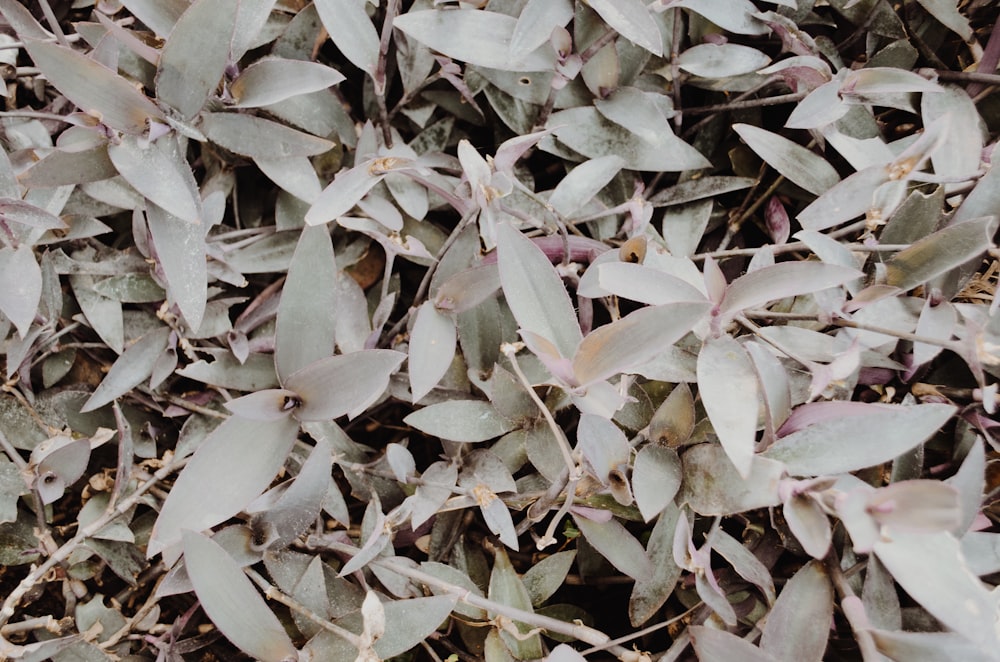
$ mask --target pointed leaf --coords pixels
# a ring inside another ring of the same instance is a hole
[[[553,30],[557,27],[564,27],[573,19],[574,13],[573,3],[569,0],[528,0],[517,19],[516,25],[510,40],[509,49],[510,55],[513,60],[521,59],[550,40]]]
[[[919,4],[938,21],[957,34],[968,44],[975,38],[968,18],[959,11],[957,4],[948,0],[918,0]]]
[[[840,179],[835,169],[822,157],[784,137],[761,128],[746,124],[734,124],[733,128],[754,152],[778,172],[811,193],[821,195],[838,183]]]
[[[948,632],[911,632],[874,629],[870,631],[879,653],[896,662],[936,662],[949,659],[962,660],[966,662],[993,662],[997,659],[989,650],[977,645],[960,635]]]
[[[831,582],[821,562],[814,559],[797,572],[784,586],[768,616],[762,634],[760,647],[776,660],[783,662],[806,662],[823,660],[830,631],[829,625],[832,621],[834,608],[834,594]]]
[[[764,452],[762,456],[784,463],[790,475],[801,476],[827,475],[848,472],[889,461],[930,438],[955,412],[955,406],[932,403],[910,406],[869,406],[866,411],[858,407],[858,413],[824,420],[781,438]]]
[[[576,557],[576,550],[566,550],[546,557],[531,567],[522,575],[521,579],[531,598],[532,605],[537,607],[541,605],[561,587]]]
[[[328,227],[304,227],[293,256],[282,292],[277,314],[275,337],[275,365],[279,379],[284,380],[296,371],[319,360],[333,355],[335,346],[335,319],[337,312],[336,290],[334,286],[337,276],[337,266]]]
[[[105,377],[81,409],[81,412],[89,412],[101,407],[115,399],[124,395],[148,378],[152,373],[154,364],[167,347],[167,343],[170,332],[169,328],[159,327],[143,335],[117,359]]]
[[[497,251],[501,282],[507,303],[521,328],[536,334],[555,344],[562,357],[569,358],[574,355],[582,337],[574,309],[565,287],[550,261],[536,245],[508,224],[501,224],[497,230]]]
[[[25,45],[35,64],[59,91],[84,112],[93,114],[110,127],[129,133],[138,134],[144,132],[150,119],[164,120],[164,115],[154,103],[129,82],[109,69],[79,52],[48,42],[25,39]]]
[[[682,476],[682,466],[675,450],[652,444],[645,446],[637,455],[634,464],[631,483],[637,505],[645,521],[648,522],[662,511],[672,502],[680,487]]]
[[[230,151],[251,158],[273,159],[295,156],[312,156],[324,153],[335,147],[332,142],[291,128],[279,123],[259,117],[237,113],[220,113],[204,113],[201,117],[200,129],[209,140]]]
[[[788,499],[784,503],[782,512],[788,525],[789,529],[809,555],[817,559],[824,559],[829,551],[832,538],[832,529],[827,515],[816,500],[807,495],[794,495]]]
[[[34,205],[17,198],[0,198],[0,219],[7,221],[12,221],[29,227],[47,230],[65,230],[69,227],[60,217]]]
[[[195,531],[185,531],[183,538],[185,567],[203,609],[227,639],[250,656],[265,662],[279,662],[290,659],[297,659],[298,653],[282,625],[257,591],[238,563],[217,543]]]
[[[599,14],[605,22],[622,36],[657,56],[663,55],[662,40],[659,29],[646,6],[642,0],[587,0],[590,7]]]
[[[646,553],[653,566],[653,574],[648,582],[637,582],[633,587],[629,602],[629,617],[633,626],[638,627],[653,617],[673,593],[682,571],[675,561],[673,554],[673,545],[674,535],[681,512],[676,505],[670,502],[660,515],[649,536]]]
[[[16,249],[8,247],[0,249],[0,280],[4,285],[0,290],[0,311],[15,325],[21,338],[25,337],[37,313],[42,291],[42,273],[30,245],[22,244]]]
[[[315,225],[326,223],[349,212],[371,189],[385,178],[385,174],[373,172],[373,162],[366,162],[345,172],[340,172],[315,200],[305,218],[306,224]]]
[[[450,367],[456,350],[457,333],[455,324],[452,318],[439,312],[433,302],[427,301],[418,309],[410,337],[408,367],[413,403],[419,402],[440,380]]]
[[[495,559],[489,582],[488,597],[491,601],[529,612],[533,611],[529,594],[511,563],[506,551],[502,548],[497,548],[495,555]],[[508,649],[520,659],[537,659],[542,657],[541,639],[537,633],[528,634],[533,629],[527,624],[515,621],[514,624],[522,636],[516,637],[512,633],[501,630],[500,635]],[[490,616],[496,617],[495,613]]]
[[[745,479],[740,476],[722,448],[715,444],[699,444],[683,454],[684,477],[677,503],[682,504],[686,503],[696,512],[703,515],[728,515],[754,509],[773,506],[780,503],[778,487],[785,471],[782,464],[760,456],[754,456],[749,475]]]
[[[161,51],[156,79],[157,99],[177,110],[181,119],[189,120],[199,113],[208,99],[215,91],[222,77],[229,60],[234,24],[233,18],[239,7],[239,0],[195,0],[184,12],[173,27]]]
[[[591,159],[575,167],[567,176],[563,178],[550,195],[548,202],[558,213],[565,217],[569,217],[595,197],[617,174],[625,164],[624,160],[619,156],[611,154],[606,156]]]
[[[205,226],[200,223],[190,223],[171,214],[150,201],[147,207],[147,222],[157,257],[167,281],[167,292],[180,310],[189,328],[196,333],[200,327],[206,310],[208,271],[206,259]]]
[[[885,165],[874,165],[852,174],[824,193],[798,214],[797,218],[804,229],[817,231],[826,229],[865,214],[870,209],[876,204],[874,198],[878,189],[890,180]]]
[[[690,630],[692,643],[700,662],[729,662],[733,660],[740,660],[744,662],[775,662],[775,659],[748,641],[727,631],[705,626],[692,626]]]
[[[678,0],[670,4],[674,7],[683,7],[699,14],[724,30],[738,34],[751,35],[761,35],[766,34],[770,31],[767,25],[754,16],[759,11],[750,0],[717,0],[707,3],[696,0]]]
[[[982,254],[991,246],[991,239],[996,230],[998,218],[990,216],[952,225],[926,237],[893,256],[886,264],[886,284],[908,290],[929,280]]]
[[[312,203],[318,198],[323,188],[315,169],[309,159],[302,155],[278,159],[255,158],[254,162],[267,177],[281,188],[305,202]]]
[[[349,61],[370,76],[375,76],[379,55],[379,37],[371,20],[365,10],[367,4],[366,0],[318,0],[315,4],[321,20],[335,45]]]
[[[719,441],[741,476],[748,478],[752,466],[759,408],[759,388],[757,376],[749,356],[739,342],[727,335],[719,338],[710,338],[704,344],[698,357],[697,368],[699,394]]]
[[[696,287],[682,278],[648,266],[626,262],[610,261],[594,265],[586,272],[578,291],[580,295],[594,298],[613,294],[617,296],[654,306],[682,301],[705,301],[705,295]],[[591,280],[590,275],[591,271],[596,271],[596,278]]]
[[[361,413],[384,393],[388,385],[389,378],[405,358],[405,354],[391,350],[366,350],[347,354],[332,356],[319,360],[291,374],[283,383],[284,387],[297,393],[303,402],[296,411],[295,416],[304,421],[332,420],[346,414],[353,418]]]
[[[272,57],[266,57],[258,60],[245,69],[230,85],[229,90],[236,102],[233,107],[242,108],[264,106],[282,101],[291,97],[326,89],[346,79],[340,72],[319,63]]]
[[[393,600],[383,603],[384,616],[386,626],[384,634],[375,641],[374,648],[380,659],[396,658],[427,639],[446,619],[455,606],[457,598],[453,594],[402,600]]]
[[[110,159],[124,179],[147,198],[171,214],[193,224],[201,223],[201,202],[196,181],[179,147],[176,134],[168,134],[150,144],[136,136],[126,136],[116,144],[111,142],[107,148]]]
[[[266,422],[250,420],[233,415],[203,440],[175,482],[156,520],[147,551],[147,558],[161,552],[175,558],[175,551],[171,549],[181,541],[182,530],[200,531],[222,522],[238,513],[266,489],[284,463],[297,435],[298,424],[294,419],[286,418]]]
[[[740,311],[779,299],[815,292],[840,285],[863,275],[859,271],[841,266],[812,261],[798,261],[781,263],[755,270],[737,279],[727,288],[721,304],[721,311],[726,318],[739,314]]]
[[[773,581],[769,570],[753,553],[734,538],[720,528],[712,537],[711,548],[729,562],[738,575],[760,588],[769,604],[773,604],[775,600],[775,590]]]
[[[654,573],[654,568],[638,540],[619,522],[613,518],[605,522],[599,522],[574,514],[573,521],[589,543],[618,570],[640,582],[650,581]]]
[[[516,427],[513,422],[501,416],[490,402],[475,400],[452,400],[431,405],[415,411],[404,418],[403,422],[427,434],[452,441],[463,442],[477,442],[495,438],[507,433]]]
[[[473,308],[498,292],[501,288],[498,265],[494,264],[486,264],[455,273],[446,280],[438,287],[434,302],[439,311],[457,314]]]
[[[230,401],[225,404],[226,408],[233,413],[249,420],[270,421],[276,420],[290,416],[292,409],[298,398],[297,394],[291,391],[283,389],[264,389]]]
[[[716,44],[712,43],[702,43],[687,49],[678,56],[677,63],[680,68],[694,75],[709,78],[727,78],[751,73],[770,64],[771,59],[758,49],[735,43]]]

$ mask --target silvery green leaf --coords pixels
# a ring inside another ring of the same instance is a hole
[[[891,540],[882,540],[875,543],[874,552],[906,593],[943,624],[984,649],[995,650],[1000,642],[996,628],[996,596],[969,569],[961,553],[958,541],[949,533],[942,532],[931,534],[912,534],[894,533]],[[927,568],[934,568],[934,572],[928,573]]]
[[[324,153],[335,147],[332,142],[291,128],[282,124],[260,117],[239,113],[214,112],[202,114],[200,128],[209,140],[230,151],[250,158],[277,159],[295,156],[312,156]]]
[[[334,43],[349,61],[370,76],[375,76],[379,53],[379,36],[365,10],[367,4],[366,0],[317,0],[316,7],[323,24]]]
[[[514,429],[514,423],[501,416],[489,402],[477,400],[451,400],[430,405],[414,412],[404,418],[405,423],[429,435],[452,441],[463,442],[477,442],[496,438]]]
[[[303,227],[283,288],[276,318],[275,343],[275,365],[279,379],[285,380],[294,372],[316,361],[333,355],[335,347],[335,320],[337,313],[337,296],[333,285],[337,277],[337,266],[328,227]]]
[[[451,58],[474,65],[512,71],[548,71],[555,68],[555,52],[545,44],[521,57],[511,58],[510,45],[517,26],[517,19],[497,12],[468,9],[431,10],[411,11],[396,18],[393,26],[430,48]]]
[[[416,528],[435,515],[447,499],[451,497],[458,475],[456,466],[449,462],[439,461],[430,465],[421,476],[422,481],[417,487],[415,493],[412,497],[411,513],[411,527]]]
[[[391,350],[366,350],[320,359],[294,372],[284,380],[283,386],[297,393],[303,401],[296,411],[296,417],[304,421],[317,421],[334,419],[346,414],[353,419],[385,393],[389,379],[405,358],[405,354]]]
[[[93,411],[126,394],[149,377],[156,361],[166,348],[170,329],[165,327],[159,327],[142,336],[120,356],[111,367],[107,374],[81,409],[81,412]]]
[[[183,538],[185,565],[196,594],[204,610],[227,639],[249,655],[265,662],[280,662],[298,657],[298,653],[282,625],[235,561],[214,541],[194,531],[184,531]]]
[[[985,252],[991,245],[991,239],[996,231],[998,219],[994,215],[951,225],[920,240],[892,257],[886,264],[886,284],[905,290],[911,289]]]
[[[417,311],[412,331],[410,335],[408,369],[413,402],[417,403],[434,388],[450,367],[455,354],[457,337],[455,322],[451,317],[440,312],[433,302],[429,301],[421,305]]]
[[[969,530],[975,520],[980,513],[982,505],[982,496],[984,492],[984,477],[986,473],[986,461],[982,437],[977,436],[957,472],[952,476],[944,481],[947,485],[954,487],[958,492],[962,515],[961,520],[951,531],[959,538]]]
[[[292,408],[297,401],[297,394],[291,391],[283,389],[262,389],[225,403],[226,408],[235,414],[249,420],[271,421],[290,416]]]
[[[994,662],[997,656],[991,654],[990,650],[976,644],[958,634],[947,632],[910,632],[897,630],[869,629],[878,651],[894,662],[935,662],[948,659],[960,659],[966,662]]]
[[[298,423],[292,417],[264,422],[232,416],[205,438],[178,477],[161,509],[153,529],[147,552],[147,558],[162,552],[168,557],[176,558],[176,546],[181,540],[183,530],[200,531],[222,522],[238,513],[266,489],[284,463],[297,435]]]
[[[326,89],[344,80],[344,76],[336,70],[319,63],[271,57],[266,57],[255,62],[244,70],[231,84],[229,89],[235,100],[234,107],[240,108],[257,107],[272,104],[294,96]]]
[[[197,184],[180,148],[175,134],[168,134],[151,143],[136,136],[125,136],[117,144],[109,143],[107,150],[110,159],[124,179],[148,199],[174,216],[193,224],[201,224],[201,201]]]
[[[318,198],[323,188],[314,168],[308,158],[303,156],[295,156],[279,159],[255,158],[254,162],[267,177],[281,188],[304,202],[311,203]]]
[[[551,115],[546,125],[561,143],[585,156],[592,158],[616,154],[624,159],[626,168],[636,170],[665,171],[677,171],[706,168],[710,164],[703,156],[672,133],[657,133],[648,140],[609,120],[594,107],[579,107],[556,112]]]
[[[747,35],[761,35],[766,34],[770,31],[766,24],[753,16],[760,10],[749,0],[719,0],[708,3],[701,2],[697,0],[679,0],[671,3],[671,7],[683,7],[697,13],[728,32]]]
[[[590,6],[609,26],[613,28],[622,36],[639,46],[658,56],[663,55],[662,39],[657,23],[653,19],[645,3],[640,0],[587,0]]]
[[[709,338],[704,343],[698,357],[697,369],[699,394],[713,428],[728,456],[743,478],[747,479],[752,468],[759,407],[759,385],[755,370],[748,354],[741,344],[727,334],[717,338]]]
[[[85,438],[75,439],[62,435],[58,435],[43,442],[34,448],[31,455],[31,463],[36,478],[34,485],[43,504],[53,503],[63,496],[65,490],[78,480],[86,471],[91,452],[90,440]]]
[[[383,604],[386,626],[386,632],[375,641],[374,649],[380,659],[389,659],[399,656],[427,639],[446,619],[456,604],[457,599],[456,595],[441,595],[413,599],[389,601]]]
[[[819,196],[841,181],[836,171],[825,159],[806,148],[779,135],[758,127],[746,124],[734,124],[733,128],[754,152],[778,172],[806,190]]]
[[[841,416],[826,419],[783,437],[761,454],[762,456],[785,464],[789,474],[797,476],[827,475],[852,471],[888,461],[930,438],[956,412],[952,405],[931,403],[911,406],[872,405]]]
[[[238,11],[235,17],[230,55],[233,62],[239,62],[247,51],[270,42],[273,38],[260,33],[267,32],[266,28],[271,17],[272,10],[276,4],[276,0],[240,0]]]
[[[935,174],[943,177],[964,178],[975,177],[980,168],[980,154],[983,146],[984,130],[983,120],[971,99],[964,89],[953,86],[945,86],[941,94],[926,94],[921,96],[921,113],[926,124],[948,117],[947,138],[930,156]],[[958,187],[957,182],[946,187]]]
[[[502,548],[496,548],[495,561],[490,576],[488,591],[488,600],[529,612],[533,612],[530,596],[510,561],[506,551]],[[508,649],[519,659],[535,659],[543,657],[541,639],[537,632],[532,633],[532,628],[527,624],[515,621],[514,625],[522,635],[515,637],[513,633],[500,630],[500,636]],[[491,613],[491,617],[497,616]]]
[[[69,280],[76,300],[88,322],[101,339],[115,352],[121,354],[124,350],[124,328],[122,307],[120,303],[97,294],[94,288],[96,280],[92,275],[77,274],[70,276]]]
[[[654,413],[648,424],[648,437],[654,443],[666,445],[670,447],[677,447],[687,441],[695,427],[696,419],[695,403],[689,385],[685,380],[675,386]]]
[[[662,109],[661,96],[646,92],[630,87],[621,87],[606,99],[595,99],[594,106],[604,118],[624,128],[643,141],[653,144],[660,144],[674,152],[673,157],[691,164],[695,167],[706,167],[708,163],[700,152],[674,135],[672,127]]]
[[[547,658],[551,662],[585,662],[586,658],[575,649],[567,644],[561,644],[552,649]]]
[[[674,534],[680,515],[680,509],[671,501],[660,514],[649,536],[646,549],[646,554],[653,566],[653,574],[649,582],[635,582],[629,600],[629,619],[633,626],[638,627],[652,618],[672,594],[682,571],[674,560],[673,551]]]
[[[758,587],[762,592],[769,605],[773,605],[775,601],[775,590],[770,571],[750,550],[726,532],[720,529],[711,536],[711,545],[713,552],[717,553],[727,560],[739,576]]]
[[[440,311],[447,311],[457,314],[474,308],[487,299],[491,298],[501,289],[499,269],[496,264],[479,265],[453,274],[438,287],[434,300],[435,304]]]
[[[531,598],[532,606],[539,607],[561,587],[576,557],[576,550],[567,550],[558,552],[544,558],[530,568],[522,575],[521,580]]]
[[[206,260],[205,229],[203,223],[191,223],[172,214],[152,202],[147,205],[147,221],[157,258],[166,277],[167,292],[180,310],[191,332],[197,332],[205,315],[208,277]]]
[[[528,0],[518,17],[509,45],[509,51],[512,59],[516,60],[525,57],[533,51],[548,42],[554,29],[558,27],[565,27],[573,17],[574,13],[573,3],[569,0]]]
[[[705,626],[691,626],[690,631],[691,641],[699,659],[703,662],[728,662],[732,660],[740,660],[746,662],[777,662],[774,658],[756,646],[744,639],[727,631]]]
[[[956,3],[949,0],[918,0],[919,4],[939,22],[957,34],[967,43],[973,42],[974,34],[970,25],[969,18],[960,12]]]
[[[709,443],[697,445],[683,454],[684,477],[677,501],[678,505],[686,503],[696,512],[705,515],[727,515],[779,504],[778,484],[786,472],[782,464],[758,455],[753,457],[750,474],[745,478],[741,477],[720,445]]]
[[[217,357],[213,362],[197,361],[177,370],[177,374],[193,380],[225,388],[243,391],[253,391],[278,387],[278,382],[275,372],[273,357],[262,354],[251,354],[242,364],[228,352]]]
[[[65,230],[69,228],[61,218],[37,206],[17,198],[0,198],[0,217],[5,221],[12,221],[28,227],[49,230]]]
[[[385,178],[385,173],[374,172],[372,167],[373,162],[369,161],[361,164],[345,172],[339,173],[314,201],[312,206],[304,218],[307,224],[314,225],[323,224],[347,213],[373,188]]]
[[[490,531],[497,536],[503,544],[515,551],[519,550],[518,538],[508,506],[491,490],[483,484],[473,488],[473,493],[479,506],[485,522]]]
[[[15,249],[8,246],[0,249],[0,280],[4,285],[0,290],[0,310],[15,326],[22,339],[26,336],[38,310],[42,292],[42,273],[30,245],[23,243]]]
[[[587,541],[618,570],[640,582],[650,581],[654,573],[654,567],[638,540],[617,520],[612,518],[604,522],[598,522],[574,513],[572,519]]]
[[[727,319],[744,310],[758,306],[774,300],[811,293],[838,286],[862,276],[862,273],[855,269],[812,261],[797,261],[780,263],[758,269],[736,279],[726,290],[720,306],[722,316]]]
[[[867,564],[862,594],[862,603],[869,621],[874,627],[898,630],[902,628],[902,615],[900,607],[900,597],[892,577],[876,556],[870,556]]]
[[[831,623],[834,610],[834,593],[832,583],[821,561],[812,560],[802,568],[786,583],[768,615],[761,638],[760,647],[774,659],[783,662],[823,661],[830,630],[826,627],[817,627],[821,623]]]
[[[176,110],[181,120],[191,120],[199,113],[220,82],[229,59],[234,25],[233,19],[239,7],[239,0],[195,0],[184,12],[173,26],[161,51],[156,78],[157,99]]]
[[[452,585],[460,587],[471,595],[484,598],[483,592],[468,575],[454,567],[437,562],[425,561],[420,563],[420,569],[427,574],[447,582]],[[482,620],[486,619],[486,612],[481,608],[459,601],[454,608],[454,612],[473,619]],[[432,593],[439,594],[445,592],[443,588],[433,585],[427,586]]]
[[[822,85],[814,90],[796,106],[786,121],[785,127],[795,129],[809,129],[822,127],[832,124],[845,115],[850,108],[847,104],[843,103],[839,93],[842,80],[835,79]]]
[[[613,154],[591,159],[575,167],[567,176],[563,178],[550,195],[548,202],[558,213],[568,218],[581,208],[586,206],[618,173],[625,164],[622,158]]]
[[[81,53],[50,42],[25,39],[25,46],[35,64],[59,91],[84,112],[92,113],[106,125],[127,133],[140,134],[144,132],[150,119],[164,120],[163,114],[155,104],[121,76]]]
[[[682,302],[696,302],[705,301],[706,297],[700,290],[689,282],[677,276],[649,266],[626,262],[609,261],[592,265],[581,280],[578,291],[580,295],[594,298],[613,295],[653,306],[667,305]],[[595,276],[590,276],[591,272],[595,272]]]
[[[507,304],[521,328],[539,335],[554,344],[563,358],[572,357],[576,352],[582,336],[573,306],[561,279],[542,250],[517,230],[505,223],[497,227],[497,251],[501,282],[506,298]]]
[[[751,73],[769,64],[772,60],[759,50],[739,44],[731,43],[722,44],[702,43],[687,49],[678,56],[677,61],[680,68],[694,75],[706,78],[726,78]]]
[[[162,39],[166,38],[184,11],[190,5],[184,0],[122,0],[121,4],[125,6],[128,10],[146,26]]]
[[[685,181],[663,189],[651,196],[648,201],[656,207],[683,204],[714,197],[733,191],[745,189],[755,184],[754,178],[725,176],[706,176]]]
[[[113,300],[124,303],[147,303],[163,301],[167,294],[150,275],[140,274],[124,274],[120,276],[114,276],[100,280],[95,284],[94,289],[96,293]]]
[[[663,511],[673,500],[680,487],[682,476],[682,466],[676,452],[672,449],[654,444],[650,444],[641,449],[635,459],[631,480],[631,484],[636,503],[645,521],[648,522]],[[673,390],[678,391],[679,387]]]
[[[581,415],[578,426],[576,450],[581,453],[602,483],[607,484],[609,474],[621,466],[629,462],[631,450],[624,433],[608,419],[601,416],[586,413]]]
[[[52,34],[43,28],[34,17],[30,9],[23,3],[16,2],[12,0],[0,0],[0,12],[2,12],[7,23],[15,30],[19,37],[23,39],[28,38],[43,40],[48,40],[52,38]]]

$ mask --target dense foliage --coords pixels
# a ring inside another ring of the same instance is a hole
[[[1000,34],[993,0],[314,0],[1,0],[0,68],[5,82],[0,159],[0,340],[6,368],[0,406],[0,658],[15,660],[379,660],[821,660],[1000,660],[1000,536],[996,470],[1000,330],[994,238],[1000,218],[1000,168],[991,166],[1000,125]]]

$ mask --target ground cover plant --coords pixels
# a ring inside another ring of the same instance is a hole
[[[995,236],[1000,216],[1000,168],[992,166],[1000,123],[998,7],[990,0],[382,0],[0,0],[2,93],[0,171],[0,336],[5,368],[0,414],[0,658],[15,660],[693,660],[995,660],[1000,658],[997,405],[1000,347]]]

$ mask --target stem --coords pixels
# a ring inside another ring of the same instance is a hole
[[[380,119],[381,128],[384,142],[387,148],[392,148],[393,144],[391,133],[385,94],[386,90],[386,71],[387,57],[391,40],[393,20],[399,11],[400,0],[389,0],[386,11],[386,15],[381,30],[378,60],[373,78]]]
[[[957,352],[961,349],[959,345],[953,341],[919,335],[914,333],[858,322],[850,319],[838,317],[828,320],[830,325],[878,333],[904,340],[937,346]],[[780,319],[792,321],[811,321],[818,322],[822,321],[818,315],[805,313],[787,313],[756,309],[743,311],[743,316],[750,319]]]
[[[831,552],[824,561],[832,582],[840,597],[842,610],[850,625],[860,648],[864,662],[877,662],[884,659],[878,651],[870,631],[871,625],[868,619],[861,601],[853,592],[842,571],[835,553]]]
[[[61,46],[69,47],[69,43],[50,5],[48,0],[39,0],[40,7],[50,28]]]

